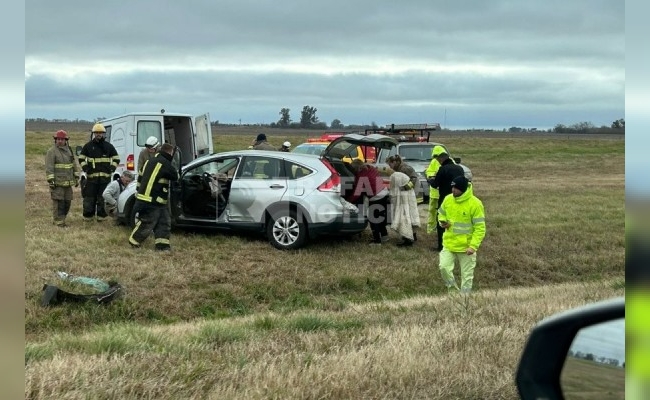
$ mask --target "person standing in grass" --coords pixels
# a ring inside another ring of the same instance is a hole
[[[142,174],[138,176],[138,187],[134,209],[136,217],[136,223],[128,241],[132,247],[140,247],[142,242],[154,232],[155,250],[171,250],[170,243],[171,220],[170,209],[168,205],[169,188],[170,182],[179,180],[178,173],[171,162],[173,158],[174,148],[171,144],[166,143],[161,146],[161,151],[151,160],[147,161]]]
[[[415,189],[417,186],[419,181],[418,176],[413,167],[412,167],[403,161],[400,155],[396,154],[387,158],[387,164],[393,171],[402,173],[408,176],[409,180],[403,185],[396,189],[398,189],[405,192],[408,196],[412,196],[417,205]],[[413,241],[417,241],[417,229],[420,225],[418,216],[417,225],[412,225]],[[400,245],[404,245],[408,246],[414,244],[404,240]]]
[[[390,177],[390,184],[389,189],[392,215],[391,228],[401,235],[403,241],[396,245],[402,247],[412,246],[415,240],[415,230],[420,224],[417,202],[412,190],[405,190],[402,188],[410,182],[409,176],[400,172],[394,172]]]
[[[440,167],[440,164],[433,154],[437,151],[436,147],[442,147],[440,146],[435,146],[432,150],[432,159],[428,167],[425,171],[425,176],[430,184],[429,191],[428,218],[426,230],[428,235],[437,232],[438,221],[437,223],[437,212],[439,205],[439,193],[438,189],[431,186],[431,183],[435,177]],[[439,240],[439,244],[441,244],[441,240]]]
[[[464,175],[464,169],[459,165],[457,165],[442,146],[437,145],[433,147],[432,154],[433,156],[440,166],[436,173],[434,178],[428,180],[430,186],[438,190],[438,209],[446,197],[452,192],[451,187],[452,180],[458,176]],[[437,230],[438,241],[437,246],[434,250],[440,252],[443,248],[444,239],[443,235],[445,230],[438,225]]]
[[[85,182],[82,185],[83,207],[83,217],[84,221],[92,221],[94,217],[99,223],[107,218],[107,214],[104,208],[103,192],[112,179],[112,176],[120,162],[119,156],[114,146],[105,140],[106,130],[102,124],[98,123],[92,127],[93,139],[84,145],[79,156],[79,162],[82,169],[86,176]]]
[[[473,285],[474,270],[476,265],[477,252],[486,234],[486,228],[484,208],[482,202],[473,193],[472,184],[462,175],[453,179],[451,183],[451,196],[445,197],[438,211],[439,224],[444,230],[443,248],[439,258],[439,266],[443,280],[449,291],[459,290],[453,272],[456,260],[460,263],[461,283],[460,289],[461,293],[470,293]]]
[[[54,136],[54,145],[47,151],[45,159],[46,178],[50,189],[50,193],[53,204],[53,223],[59,227],[67,227],[65,220],[69,212],[73,195],[72,186],[79,187],[79,181],[80,169],[76,161],[68,143],[69,138],[67,132],[63,130],[58,130]]]
[[[389,240],[387,228],[388,218],[387,214],[389,197],[389,190],[384,186],[382,177],[376,167],[366,164],[360,160],[356,159],[351,162],[350,167],[354,175],[354,181],[352,191],[346,198],[351,204],[363,204],[363,196],[368,197],[368,204],[367,217],[371,230],[373,238],[370,245],[381,245]]]

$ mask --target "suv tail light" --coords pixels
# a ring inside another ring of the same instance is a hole
[[[132,171],[134,171],[134,156],[133,154],[129,154],[127,157],[126,162],[126,169]]]
[[[331,174],[329,178],[316,188],[321,192],[326,191],[340,193],[340,186],[341,180],[339,174],[327,160],[321,158],[321,162],[327,167]]]

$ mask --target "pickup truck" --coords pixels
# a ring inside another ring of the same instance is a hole
[[[384,182],[388,187],[390,174],[394,171],[388,167],[386,160],[390,155],[399,154],[405,162],[414,168],[419,177],[419,184],[415,191],[418,202],[428,203],[429,197],[429,185],[426,179],[425,172],[432,159],[432,151],[434,146],[439,145],[447,149],[444,144],[419,140],[411,141],[392,135],[371,132],[366,134],[348,134],[340,136],[331,142],[323,153],[333,164],[343,178],[350,173],[345,169],[337,166],[345,164],[345,159],[356,153],[359,147],[366,151],[371,151],[377,155],[376,160],[370,160],[366,157],[367,163],[376,167],[384,178]],[[460,163],[460,158],[453,159],[464,168],[466,177],[471,181],[472,175],[470,169]]]

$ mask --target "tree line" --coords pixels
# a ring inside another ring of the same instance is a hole
[[[380,128],[374,121],[369,125],[344,125],[340,119],[333,119],[329,125],[319,120],[316,107],[306,105],[301,109],[300,118],[298,122],[294,122],[291,117],[291,109],[284,107],[279,112],[280,118],[275,122],[266,125],[271,128],[306,129],[324,130],[331,129],[335,130],[350,129]],[[557,124],[554,128],[545,132],[568,134],[603,133],[625,133],[625,118],[614,120],[609,126],[596,127],[592,122],[580,122],[570,125]],[[42,118],[31,118],[24,120],[27,122],[52,122],[63,123],[67,122],[92,124],[106,118],[97,116],[93,121],[58,119],[49,120]],[[515,133],[538,132],[544,132],[535,128],[523,128],[515,126],[502,130],[505,132]],[[222,124],[218,120],[210,122],[213,126],[224,125],[233,125],[231,124]],[[264,124],[253,124],[261,127]],[[477,128],[471,130],[482,130]]]

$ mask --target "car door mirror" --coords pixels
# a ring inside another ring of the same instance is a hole
[[[82,146],[78,145],[75,148],[75,153],[78,157],[80,155],[82,150]]]
[[[577,338],[578,333],[588,328],[625,318],[625,300],[622,296],[614,299],[594,303],[557,314],[543,320],[532,329],[524,348],[521,357],[517,370],[516,383],[520,396],[523,400],[532,399],[564,399],[560,376],[574,341],[582,347],[583,339]],[[604,398],[592,393],[586,398]],[[569,368],[567,377],[571,376],[573,367]],[[571,391],[571,385],[566,389]]]
[[[560,379],[560,383],[564,397],[568,400],[590,398],[602,398],[625,399],[625,320],[621,318],[614,320],[586,327],[579,330],[572,343],[565,360]]]

